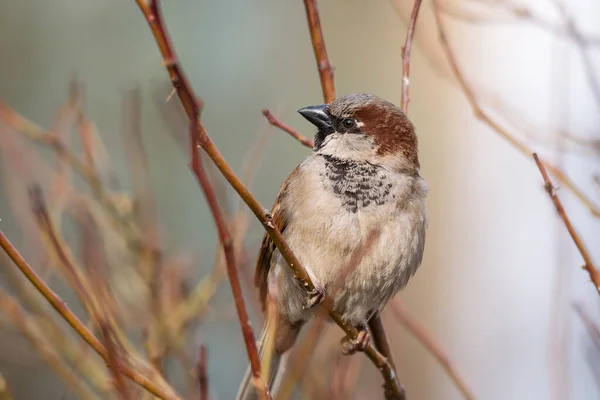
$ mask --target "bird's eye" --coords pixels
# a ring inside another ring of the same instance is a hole
[[[351,129],[355,127],[356,126],[356,122],[354,119],[350,118],[346,118],[342,120],[342,126],[347,129]]]

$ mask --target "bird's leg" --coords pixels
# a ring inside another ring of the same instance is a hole
[[[364,351],[366,347],[370,344],[371,336],[367,329],[366,324],[361,324],[357,326],[358,334],[356,339],[352,339],[347,336],[343,337],[340,342],[342,346],[342,351],[344,355],[350,355],[354,354],[359,351]]]
[[[322,302],[325,298],[325,289],[321,287],[315,286],[313,290],[308,290],[307,293],[306,303],[304,307],[305,310],[310,309],[316,306]]]

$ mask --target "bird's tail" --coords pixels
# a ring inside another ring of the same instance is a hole
[[[259,356],[261,360],[261,365],[263,369],[262,375],[269,387],[272,395],[276,392],[276,388],[280,382],[283,374],[283,370],[280,366],[282,362],[282,355],[274,349],[274,345],[275,341],[273,339],[274,331],[272,323],[267,322],[263,327],[257,345]],[[246,372],[237,394],[236,400],[258,400],[259,396],[254,385],[252,383],[252,372],[249,365]],[[268,379],[266,373],[264,372],[266,368],[269,368]]]

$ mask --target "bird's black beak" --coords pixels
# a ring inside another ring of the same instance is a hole
[[[318,128],[319,132],[327,132],[333,130],[333,127],[330,115],[325,111],[328,105],[326,104],[320,104],[322,105],[317,105],[305,107],[297,111],[301,114],[301,115]]]

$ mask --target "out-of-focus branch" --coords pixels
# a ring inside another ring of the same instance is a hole
[[[563,221],[572,239],[579,251],[585,263],[582,268],[588,272],[589,276],[597,291],[600,295],[600,275],[592,260],[590,255],[585,246],[582,240],[576,231],[565,211],[553,185],[543,164],[536,153],[533,153],[533,157],[539,169],[543,179],[545,189],[553,202],[557,212]]]
[[[209,400],[208,391],[208,386],[207,363],[207,349],[205,345],[200,346],[198,362],[197,372],[199,388],[200,396],[199,395],[200,400]]]
[[[109,378],[103,362],[94,357],[87,356],[88,348],[86,344],[75,341],[65,332],[57,315],[48,311],[47,304],[35,289],[16,269],[6,268],[2,272],[2,276],[11,288],[16,290],[23,307],[30,312],[40,330],[44,332],[45,339],[53,350],[64,358],[70,366],[77,365],[77,371],[104,396],[107,396]],[[4,262],[5,257],[1,257],[0,261]]]
[[[183,70],[180,66],[166,29],[158,0],[135,0],[146,18],[156,40],[164,60],[164,64],[169,73],[173,87],[183,105],[190,122],[190,144],[191,158],[190,167],[202,189],[214,219],[225,256],[228,275],[241,328],[253,376],[254,383],[263,399],[270,399],[269,389],[261,376],[260,360],[257,349],[254,334],[249,322],[249,318],[241,290],[232,240],[213,188],[200,159],[198,145],[209,139],[200,120],[202,103],[194,93],[190,84]]]
[[[312,149],[314,144],[312,140],[304,136],[294,129],[288,125],[284,123],[278,119],[267,109],[266,109],[261,112],[266,118],[269,123],[270,124],[282,130],[287,133],[294,138],[303,145],[308,148]]]
[[[13,400],[13,398],[8,388],[8,386],[2,374],[0,374],[0,400]]]
[[[578,47],[587,76],[590,87],[598,108],[600,109],[600,82],[597,75],[598,69],[593,65],[593,61],[588,51],[587,41],[586,41],[584,36],[580,31],[572,16],[570,16],[564,3],[559,0],[553,0],[553,2],[558,9],[563,19],[567,34],[574,40]]]
[[[395,300],[390,306],[393,313],[396,318],[406,330],[410,332],[436,359],[453,382],[462,395],[467,400],[474,400],[475,398],[469,387],[465,381],[460,375],[455,367],[441,347],[420,323],[409,315],[399,300]]]
[[[102,344],[76,315],[69,309],[64,301],[57,295],[52,290],[37,274],[21,255],[0,229],[0,245],[6,253],[25,276],[85,342],[89,344],[104,360],[108,362],[108,353],[106,349]],[[178,396],[174,393],[172,389],[162,382],[157,382],[142,375],[137,371],[126,365],[121,365],[121,372],[129,378],[159,398],[167,400],[179,400]]]
[[[505,129],[486,112],[481,108],[473,90],[468,84],[462,71],[459,67],[454,53],[449,43],[444,25],[442,22],[440,0],[434,0],[434,13],[438,26],[440,42],[448,60],[451,68],[474,113],[477,118],[510,143],[516,149],[522,154],[528,157],[532,154],[532,150],[524,143],[518,139],[511,133]],[[545,166],[556,178],[562,185],[570,190],[590,211],[595,218],[600,218],[600,207],[596,204],[570,179],[558,168],[544,161],[542,161]]]
[[[332,102],[335,98],[335,90],[333,74],[333,69],[329,61],[321,27],[319,14],[317,8],[316,0],[304,0],[304,2],[312,45],[316,60],[324,99],[326,103]]]
[[[13,110],[0,100],[0,118],[9,126],[16,131],[21,133],[30,140],[48,147],[51,149],[78,174],[80,175],[89,186],[95,198],[125,235],[128,244],[131,249],[135,251],[146,245],[140,241],[137,233],[123,216],[117,205],[103,186],[101,181],[94,168],[90,168],[85,162],[81,161],[77,155],[71,151],[55,132],[48,132],[32,122],[28,120]]]
[[[65,363],[61,356],[48,341],[44,334],[32,319],[22,307],[18,303],[15,299],[0,290],[0,310],[12,323],[29,341],[36,350],[41,358],[51,367],[77,397],[84,400],[92,400],[99,399],[80,378],[70,366]],[[2,383],[0,378],[0,400],[3,400],[1,387]]]
[[[255,215],[260,221],[293,272],[304,288],[308,290],[314,290],[314,286],[305,269],[291,250],[274,223],[271,215],[256,199],[249,191],[233,171],[209,137],[204,126],[198,116],[199,105],[195,103],[196,96],[188,82],[173,75],[183,71],[178,64],[158,7],[158,2],[153,0],[136,0],[150,27],[163,57],[164,63],[170,74],[175,88],[190,120],[191,124],[196,124],[194,132],[198,136],[195,143],[199,144],[210,157],[230,184],[243,199]],[[395,398],[402,399],[403,393],[397,381],[395,372],[387,360],[371,345],[365,349],[365,353],[382,373],[387,384],[387,392]],[[333,302],[327,296],[322,306],[328,311],[330,316],[346,333],[351,339],[356,339],[358,332],[356,328],[346,323],[333,309]],[[260,368],[255,370],[253,366],[253,376],[260,379],[257,383],[260,389],[264,383],[260,377]],[[249,347],[253,345],[246,343]]]
[[[410,71],[410,61],[413,37],[416,29],[416,24],[422,0],[415,0],[414,3],[407,32],[405,43],[402,49],[403,75],[402,80],[402,89],[401,108],[404,113],[407,114],[409,101]]]

